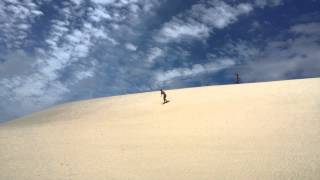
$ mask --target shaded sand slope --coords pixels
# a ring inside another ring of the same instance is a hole
[[[65,180],[182,180],[214,180],[233,179],[237,180],[306,179],[320,180],[320,78],[248,84],[194,88],[166,91],[171,102],[165,105],[161,105],[160,92],[154,92],[95,99],[65,104],[16,120],[0,124],[0,180],[7,180]]]

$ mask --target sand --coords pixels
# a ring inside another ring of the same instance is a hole
[[[7,180],[169,180],[221,180],[225,179],[244,180],[251,180],[292,179],[296,180],[309,179],[320,180],[320,78],[308,79],[247,84],[191,88],[167,91],[169,101],[166,105],[161,104],[160,92],[152,92],[95,99],[70,103],[58,106],[15,120],[0,124],[0,180]]]

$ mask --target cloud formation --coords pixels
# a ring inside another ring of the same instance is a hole
[[[187,68],[176,68],[163,72],[158,72],[156,75],[156,84],[163,84],[170,83],[174,80],[178,78],[184,78],[186,77],[191,78],[198,75],[205,73],[215,73],[227,68],[228,68],[236,64],[234,60],[232,59],[226,58],[222,58],[224,59],[217,59],[211,60],[214,62],[210,62],[205,64],[195,64],[191,66],[193,67]]]
[[[157,47],[154,47],[150,49],[149,52],[148,57],[147,55],[146,62],[149,63],[154,63],[156,59],[162,56],[163,56],[164,52],[163,50]]]
[[[274,6],[278,6],[283,4],[283,0],[255,0],[254,2],[256,6],[260,7],[261,8],[267,7],[268,6],[272,6],[270,7]]]
[[[237,21],[238,16],[248,13],[253,10],[252,4],[246,3],[241,3],[237,5],[232,6],[222,1],[209,1],[193,5],[191,9],[177,16],[172,18],[172,20],[166,23],[155,37],[158,42],[165,43],[172,41],[179,41],[185,39],[185,38],[204,39],[208,38],[210,34],[216,29],[221,29]]]
[[[126,43],[125,46],[128,50],[132,51],[136,51],[137,49],[138,48],[134,45],[130,43]]]
[[[247,82],[268,81],[273,80],[288,79],[300,77],[312,77],[317,76],[320,68],[320,55],[319,51],[320,47],[319,40],[320,42],[320,24],[312,22],[310,23],[303,23],[294,25],[288,29],[288,33],[292,33],[295,37],[291,39],[285,40],[280,39],[270,40],[264,49],[258,49],[245,43],[234,46],[234,51],[246,58],[239,70],[242,74],[242,78]]]
[[[19,71],[15,70],[14,74],[0,78],[1,92],[0,97],[7,100],[0,104],[0,106],[6,113],[6,117],[9,114],[17,116],[33,111],[42,109],[49,106],[69,99],[65,96],[72,92],[71,88],[85,79],[91,78],[96,75],[98,64],[97,59],[89,57],[96,48],[96,43],[103,42],[109,42],[109,47],[117,46],[121,43],[110,36],[115,28],[116,31],[129,29],[130,24],[123,24],[131,20],[136,22],[140,21],[139,14],[144,10],[140,8],[144,2],[135,0],[119,1],[116,4],[111,1],[91,1],[91,6],[85,6],[85,1],[78,0],[74,0],[70,2],[64,2],[62,8],[56,8],[58,16],[54,19],[50,20],[50,29],[47,36],[43,41],[45,45],[39,48],[35,48],[35,53],[31,54],[21,50],[16,51],[14,48],[18,49],[28,36],[29,31],[37,17],[45,14],[39,10],[42,5],[34,3],[30,0],[20,1],[7,0],[2,2],[0,11],[1,15],[0,21],[7,22],[1,28],[5,36],[1,38],[7,45],[7,54],[4,65],[0,68],[5,75],[9,74],[3,66],[12,67],[12,63],[28,59],[31,61],[24,66],[25,70]],[[130,43],[123,43],[123,47],[131,51],[136,51],[138,47]],[[9,110],[5,107],[9,104],[12,104],[11,109],[14,105],[16,110]],[[124,7],[130,9],[126,14],[121,13]],[[73,70],[68,72],[69,79],[65,78],[67,70]],[[111,22],[109,26],[104,26],[104,22]],[[18,60],[16,56],[17,52],[21,52]],[[82,16],[80,22],[78,16]],[[148,5],[153,3],[149,0]],[[50,0],[45,3],[50,4]],[[87,10],[87,14],[82,13]],[[119,37],[118,41],[123,41]],[[139,9],[135,8],[135,4]]]
[[[43,12],[39,10],[39,5],[34,2],[30,0],[24,0],[20,1],[16,0],[2,0],[0,3],[0,34],[2,34],[0,41],[2,43],[8,48],[19,48],[24,42],[30,32],[30,28],[35,21],[43,15]]]

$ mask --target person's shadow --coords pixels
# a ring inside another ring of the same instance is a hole
[[[169,103],[171,101],[167,100],[164,102],[162,103],[164,104]]]

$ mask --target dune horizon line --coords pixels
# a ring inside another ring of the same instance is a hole
[[[320,78],[252,83],[236,85],[226,85],[197,87],[169,90],[165,90],[169,103],[163,104],[163,99],[159,91],[122,95],[78,101],[63,104],[13,120],[8,121],[0,124],[0,179],[32,180],[54,180],[58,179],[79,180],[95,179],[100,180],[123,180],[127,179],[138,180],[182,179],[187,180],[235,179],[239,180],[256,179],[266,180],[275,179],[301,179],[316,180],[320,178]]]

